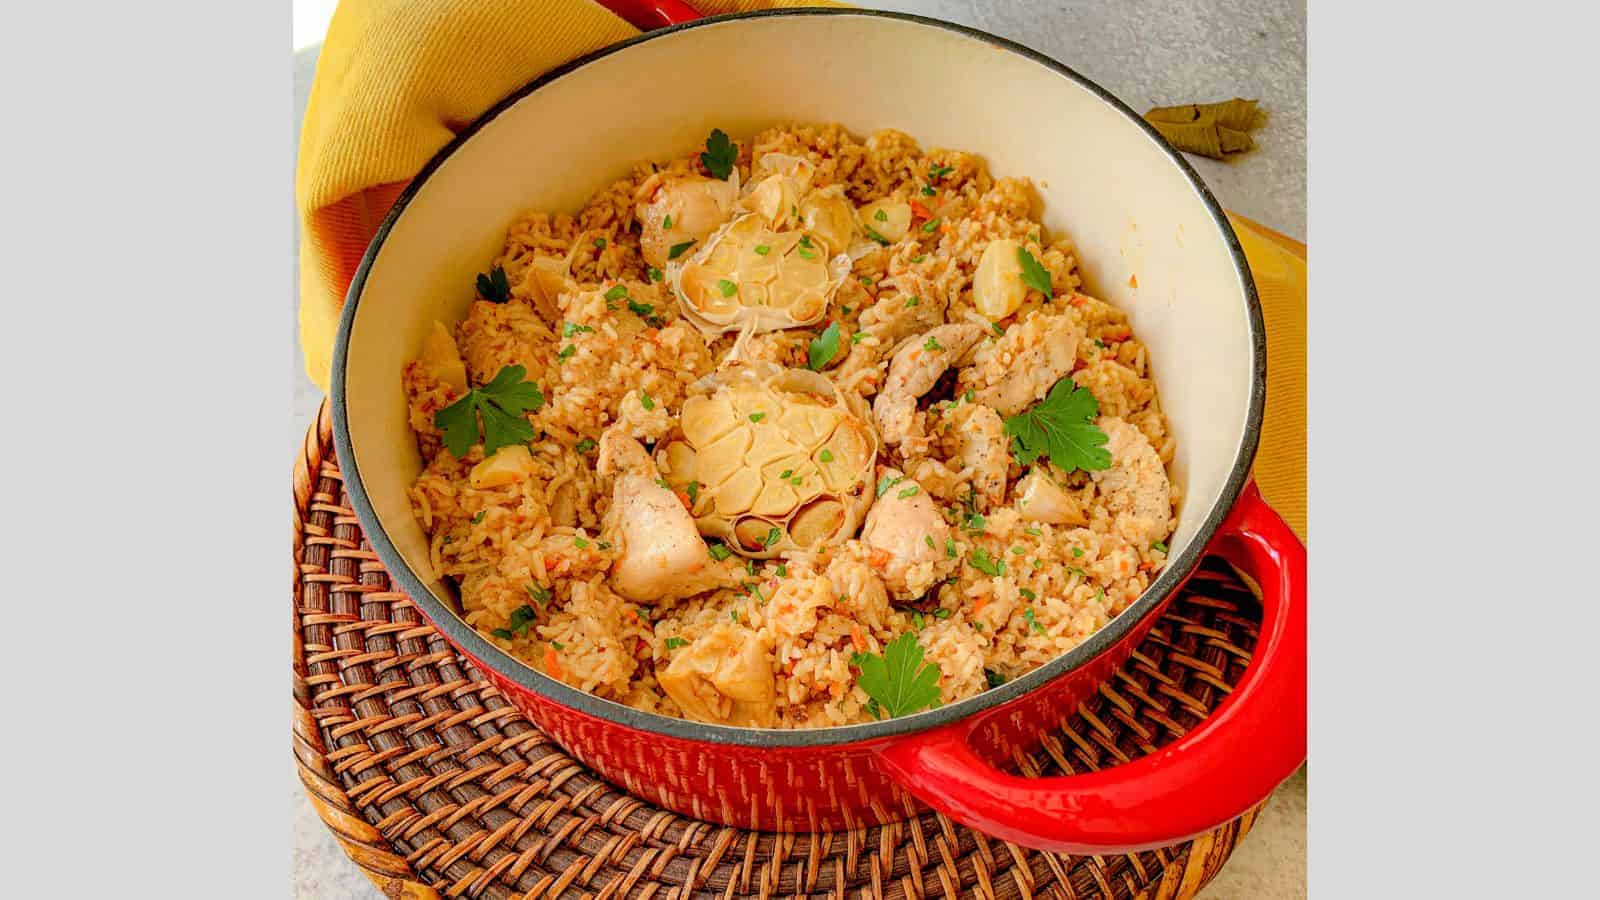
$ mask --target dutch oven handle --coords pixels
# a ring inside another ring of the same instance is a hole
[[[683,23],[700,18],[699,12],[682,0],[598,0],[599,3],[635,27],[647,31],[655,28]]]
[[[1209,548],[1260,586],[1264,617],[1256,652],[1236,688],[1198,727],[1151,755],[1103,770],[1068,776],[1031,779],[1005,773],[982,761],[967,743],[972,724],[962,723],[894,742],[879,752],[883,764],[905,789],[950,818],[999,838],[1032,848],[1072,854],[1126,853],[1174,844],[1211,830],[1246,812],[1296,770],[1306,756],[1306,550],[1299,538],[1263,500],[1253,482],[1247,485]]]

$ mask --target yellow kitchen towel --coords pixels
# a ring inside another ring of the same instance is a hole
[[[339,315],[347,287],[380,221],[410,178],[459,131],[497,101],[550,68],[639,32],[593,0],[340,0],[321,51],[299,143],[296,195],[300,223],[300,334],[309,377],[325,390]],[[1305,528],[1305,247],[1238,216],[1233,219],[1255,275],[1265,310],[1270,358],[1266,424],[1255,470],[1264,495],[1303,537]],[[816,0],[688,0],[705,15],[771,7],[840,5]]]

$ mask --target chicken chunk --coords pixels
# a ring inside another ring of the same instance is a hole
[[[619,551],[610,576],[612,587],[624,597],[644,604],[689,596],[725,584],[727,572],[712,559],[688,510],[671,490],[663,486],[657,468],[640,442],[622,433],[609,429],[600,442],[597,465],[600,474],[614,476],[610,530],[615,533]]]
[[[1078,526],[1085,526],[1089,524],[1077,499],[1057,485],[1047,471],[1036,465],[1030,472],[1018,481],[1015,505],[1022,518],[1029,521]]]
[[[1101,416],[1096,425],[1108,435],[1106,447],[1112,458],[1111,468],[1090,473],[1100,496],[1113,517],[1116,530],[1139,547],[1168,538],[1173,526],[1170,482],[1158,454],[1144,434],[1135,426],[1117,417]]]
[[[971,483],[979,511],[986,512],[1004,502],[1010,456],[1002,419],[993,409],[985,405],[963,403],[949,409],[945,416],[954,426],[952,433],[957,449],[957,457],[962,467],[962,473]]]
[[[750,727],[772,727],[776,717],[776,684],[767,648],[759,633],[746,627],[723,622],[685,648],[676,651],[669,666],[657,670],[657,680],[663,691],[676,702],[686,717],[711,723]]]
[[[1072,371],[1083,332],[1069,315],[1034,312],[1019,324],[1012,327],[997,341],[980,346],[973,354],[973,364],[964,376],[963,383],[975,389],[975,401],[991,406],[1002,416],[1015,415],[1046,396],[1051,387]]]
[[[873,414],[883,442],[889,445],[898,445],[911,435],[914,426],[918,398],[929,391],[945,371],[957,364],[983,335],[982,327],[969,323],[951,323],[936,327],[908,340],[892,357],[884,385],[873,401]]]
[[[736,182],[705,178],[701,176],[671,177],[658,175],[646,180],[637,193],[635,215],[641,226],[641,251],[647,263],[656,267],[666,266],[673,246],[688,242],[703,242],[731,217],[738,194]]]
[[[920,485],[893,469],[879,467],[879,479],[887,488],[867,512],[861,539],[869,549],[869,559],[891,595],[903,601],[920,597],[950,573],[958,561],[947,554],[946,545],[953,536],[935,501]]]

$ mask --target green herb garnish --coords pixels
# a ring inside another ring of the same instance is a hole
[[[912,308],[918,306],[921,297],[913,295],[905,302],[905,308]]]
[[[761,244],[763,245],[758,245],[754,248],[754,252],[759,255],[764,256],[768,255],[770,253],[771,249],[769,245]]]
[[[808,347],[808,368],[814,371],[819,371],[832,361],[838,353],[840,332],[838,322],[831,322],[819,336],[811,340]]]
[[[732,281],[725,279],[719,279],[717,286],[723,297],[732,297],[738,290],[737,285]]]
[[[941,220],[938,218],[934,218],[925,223],[922,227],[922,231],[925,233],[932,234],[937,230]]]
[[[503,367],[488,385],[470,390],[461,399],[435,413],[434,425],[442,431],[446,448],[457,458],[464,457],[479,440],[479,420],[481,416],[484,451],[486,458],[502,447],[534,440],[536,432],[524,413],[538,410],[545,400],[537,385],[523,381],[527,371],[521,364]]]
[[[530,584],[525,587],[526,592],[541,606],[547,604],[553,595],[549,589],[537,584]]]
[[[781,537],[781,529],[772,526],[761,544],[765,548],[769,548],[775,544]]]
[[[577,549],[586,549],[589,547],[589,543],[585,538],[574,536],[573,543]]]
[[[481,524],[484,519],[486,514],[486,510],[481,510],[471,518],[470,522],[474,525]]]
[[[1052,294],[1051,278],[1048,272],[1026,249],[1019,246],[1017,251],[1018,259],[1022,268],[1022,279],[1028,286],[1041,291],[1048,299]]]
[[[1104,446],[1109,439],[1105,432],[1092,423],[1098,412],[1098,401],[1090,391],[1076,386],[1070,378],[1063,378],[1054,385],[1045,399],[1022,413],[1004,419],[1004,432],[1013,439],[1013,455],[1021,465],[1028,465],[1046,453],[1054,465],[1068,472],[1078,468],[1087,471],[1105,470],[1111,466],[1111,454]]]
[[[622,299],[628,296],[627,288],[621,284],[617,284],[606,291],[603,297],[609,301],[614,301]]]
[[[577,351],[574,345],[568,344],[559,351],[557,355],[560,360],[565,360],[573,355]]]
[[[947,538],[945,544],[945,549],[946,557],[953,559],[957,557],[957,550],[953,538]]]
[[[969,556],[968,562],[974,568],[992,577],[998,577],[1007,573],[1005,561],[992,558],[984,548],[980,547],[974,549]]]
[[[991,669],[985,669],[984,673],[987,684],[992,688],[999,687],[1007,682],[1005,676]]]
[[[595,449],[597,443],[592,439],[586,437],[577,442],[574,446],[574,450],[579,453],[586,453]]]
[[[764,419],[766,415],[764,412],[759,411],[750,414],[748,417],[752,423],[759,423]]]
[[[1035,619],[1035,614],[1033,609],[1030,607],[1024,610],[1023,618],[1031,629],[1039,633],[1045,633],[1045,627]]]
[[[1168,545],[1161,541],[1152,542],[1151,549],[1164,553],[1168,553],[1169,550]]]
[[[945,348],[937,342],[936,338],[930,336],[923,345],[923,349],[932,352],[936,352],[943,351]]]
[[[696,480],[689,482],[685,489],[685,493],[689,498],[692,505],[697,503],[701,483]]]
[[[705,144],[706,149],[700,155],[700,161],[712,176],[726,181],[732,172],[738,153],[736,146],[732,143],[727,134],[719,128],[712,131]]]
[[[952,166],[942,165],[937,165],[930,170],[929,177],[929,181],[938,181],[955,170]]]
[[[884,222],[888,221],[888,217],[885,211],[881,207],[873,214],[873,219],[880,222]]]
[[[655,409],[656,404],[653,398],[647,391],[641,389],[638,391],[641,407],[648,411]]]
[[[688,645],[689,641],[679,636],[671,636],[666,639],[665,644],[665,648],[669,652],[678,648]]]
[[[593,245],[598,250],[603,250],[607,245],[606,238],[602,237],[594,240]]]
[[[861,672],[856,684],[890,717],[907,715],[939,704],[941,670],[936,663],[923,664],[924,652],[918,643],[915,635],[908,632],[903,634],[890,643],[882,654],[856,654],[851,661]]]
[[[660,269],[653,266],[649,266],[647,271],[650,282],[662,282],[664,275]]]
[[[867,237],[883,246],[891,245],[891,241],[871,227],[864,227]]]
[[[890,476],[886,475],[878,482],[876,490],[876,496],[880,498],[884,496],[890,488],[903,481],[905,476]]]
[[[577,334],[593,332],[594,329],[590,326],[568,322],[563,322],[561,333],[562,337],[570,338]]]
[[[708,546],[709,552],[713,559],[720,561],[727,559],[733,553],[726,546],[720,543],[713,543]]]
[[[696,239],[692,239],[672,245],[669,249],[668,260],[675,260],[696,243]]]
[[[503,267],[497,266],[487,274],[479,273],[476,278],[476,288],[479,295],[489,302],[498,303],[507,303],[512,295],[509,282]]]
[[[834,456],[829,448],[823,448],[819,454],[819,460],[824,463],[830,463],[834,460]]]
[[[917,494],[919,490],[919,486],[913,485],[898,492],[897,497],[902,500],[913,496]]]

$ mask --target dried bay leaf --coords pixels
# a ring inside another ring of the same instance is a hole
[[[1253,141],[1247,131],[1256,126],[1258,101],[1234,98],[1223,102],[1159,107],[1149,110],[1144,117],[1165,138],[1179,150],[1220,160],[1230,154],[1245,152],[1253,148]]]

